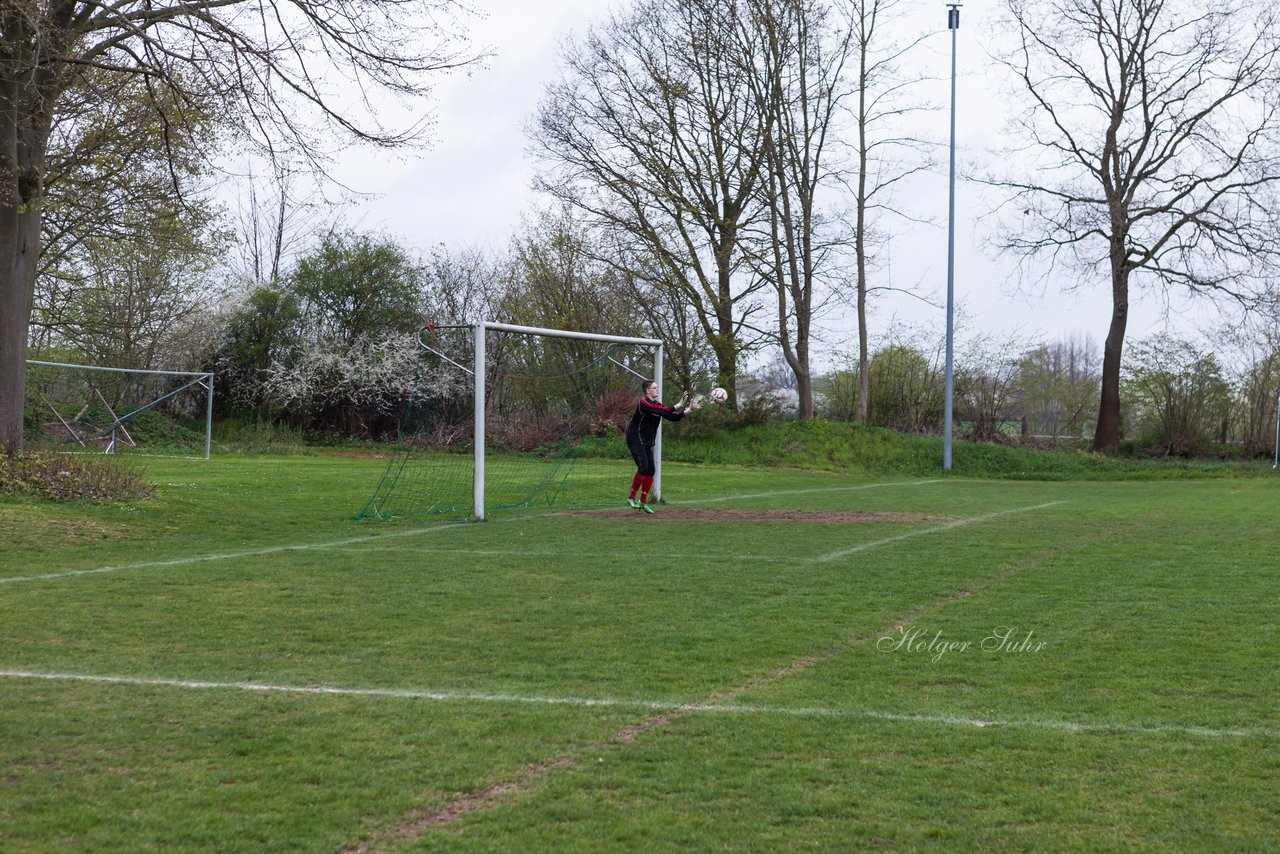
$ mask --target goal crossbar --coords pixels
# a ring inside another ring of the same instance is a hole
[[[659,347],[663,347],[663,341],[656,339],[621,336],[507,324],[487,321],[477,323],[457,324],[429,324],[418,334],[421,341],[421,333],[433,329],[479,329],[538,335],[547,337],[564,338]]]

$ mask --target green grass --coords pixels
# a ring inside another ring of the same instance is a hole
[[[482,525],[353,523],[386,462],[352,457],[257,457],[140,461],[156,488],[151,500],[106,503],[0,498],[0,850],[7,852],[110,851],[570,851],[804,850],[1259,851],[1280,847],[1280,669],[1276,669],[1280,485],[1269,477],[1051,482],[671,464],[664,470],[667,503],[652,518],[631,512],[498,514]],[[897,515],[853,521],[695,521],[690,510],[878,511]],[[990,649],[1002,630],[1023,648]]]

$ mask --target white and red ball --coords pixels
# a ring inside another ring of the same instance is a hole
[[[724,388],[716,387],[711,390],[710,395],[711,400],[716,403],[724,403],[728,398],[728,393]]]

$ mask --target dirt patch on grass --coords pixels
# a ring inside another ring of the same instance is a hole
[[[518,771],[513,778],[494,783],[477,792],[457,796],[440,806],[416,811],[409,818],[363,842],[341,849],[339,854],[370,854],[381,849],[385,843],[416,839],[430,828],[448,824],[470,813],[487,809],[504,799],[521,797],[537,782],[554,770],[576,764],[576,756],[570,753],[563,753],[547,761],[528,765]]]
[[[566,515],[604,517],[632,516],[654,520],[723,522],[740,521],[795,521],[837,523],[848,523],[882,521],[944,521],[952,517],[912,513],[865,511],[819,511],[797,510],[743,509],[667,508],[663,507],[653,514],[638,513],[630,508],[588,511],[572,511]]]
[[[119,540],[131,536],[127,526],[110,525],[91,519],[33,518],[29,512],[23,513],[17,508],[0,508],[0,530],[4,530],[9,544],[23,549],[37,549],[43,546],[68,545]]]
[[[376,452],[366,452],[335,449],[316,449],[318,454],[323,455],[349,458],[372,459],[390,459],[396,455],[392,453]]]

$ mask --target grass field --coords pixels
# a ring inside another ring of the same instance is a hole
[[[508,513],[471,526],[351,522],[382,473],[383,461],[332,457],[217,458],[207,461],[143,460],[157,495],[141,503],[88,504],[0,498],[0,848],[3,852],[927,850],[944,851],[1273,851],[1280,848],[1280,528],[1280,483],[1267,477],[1156,481],[1056,482],[852,477],[831,473],[668,465],[660,512]]]

